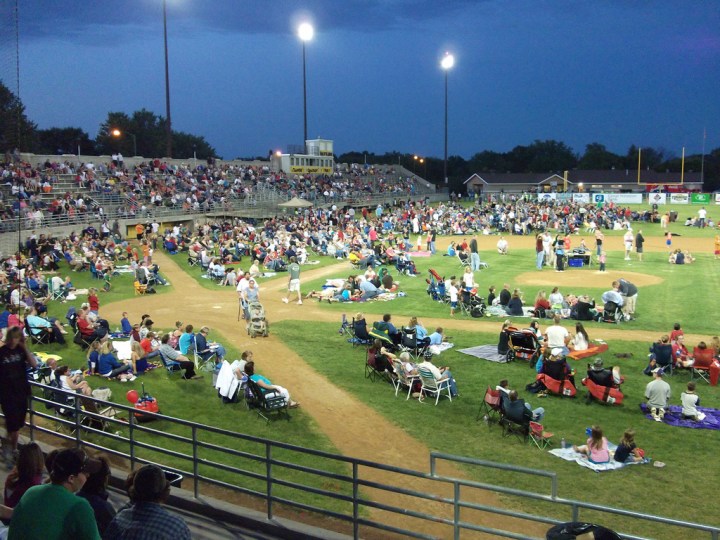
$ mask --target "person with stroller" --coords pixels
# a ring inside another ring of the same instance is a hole
[[[617,281],[614,281],[611,289],[603,293],[601,299],[604,304],[602,316],[605,320],[611,320],[610,318],[619,310],[623,307],[625,301],[618,289],[619,285]]]
[[[503,324],[499,335],[499,339],[497,349],[498,354],[504,356],[508,353],[510,345],[510,341],[509,330],[512,326],[511,320],[506,320]]]

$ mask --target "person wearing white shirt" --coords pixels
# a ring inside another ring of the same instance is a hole
[[[454,279],[450,284],[450,286],[448,289],[448,293],[450,301],[450,316],[454,316],[458,303],[458,290],[455,283]]]
[[[546,342],[549,349],[559,348],[563,350],[563,354],[566,355],[569,353],[568,343],[570,342],[570,335],[566,328],[560,325],[561,318],[559,315],[555,315],[553,319],[553,324],[546,329]]]

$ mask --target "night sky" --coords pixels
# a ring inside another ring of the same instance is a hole
[[[336,153],[352,150],[393,151],[439,156],[443,154],[444,74],[438,63],[447,49],[457,57],[449,77],[449,153],[467,157],[483,149],[502,151],[540,139],[561,139],[580,153],[588,142],[602,142],[611,150],[623,154],[630,145],[663,147],[678,155],[684,145],[689,153],[700,153],[704,126],[707,130],[706,149],[720,147],[720,1],[601,0],[444,0],[167,0],[173,128],[205,136],[223,157],[259,155],[302,142],[302,50],[295,28],[304,19],[315,25],[315,39],[307,45],[308,77],[308,135],[334,139]],[[94,136],[109,110],[130,112],[144,107],[165,116],[161,0],[20,0],[21,95],[29,117],[41,127],[80,126]]]

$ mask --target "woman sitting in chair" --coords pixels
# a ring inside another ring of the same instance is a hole
[[[294,408],[299,406],[299,403],[291,400],[288,390],[281,386],[272,384],[270,380],[263,376],[255,373],[254,368],[254,361],[248,361],[245,365],[244,371],[247,376],[260,387],[261,390],[266,397],[276,393],[285,398],[290,408]]]

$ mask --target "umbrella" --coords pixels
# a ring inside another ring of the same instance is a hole
[[[292,208],[297,208],[310,207],[314,205],[306,200],[295,197],[286,202],[277,205],[281,207]]]

